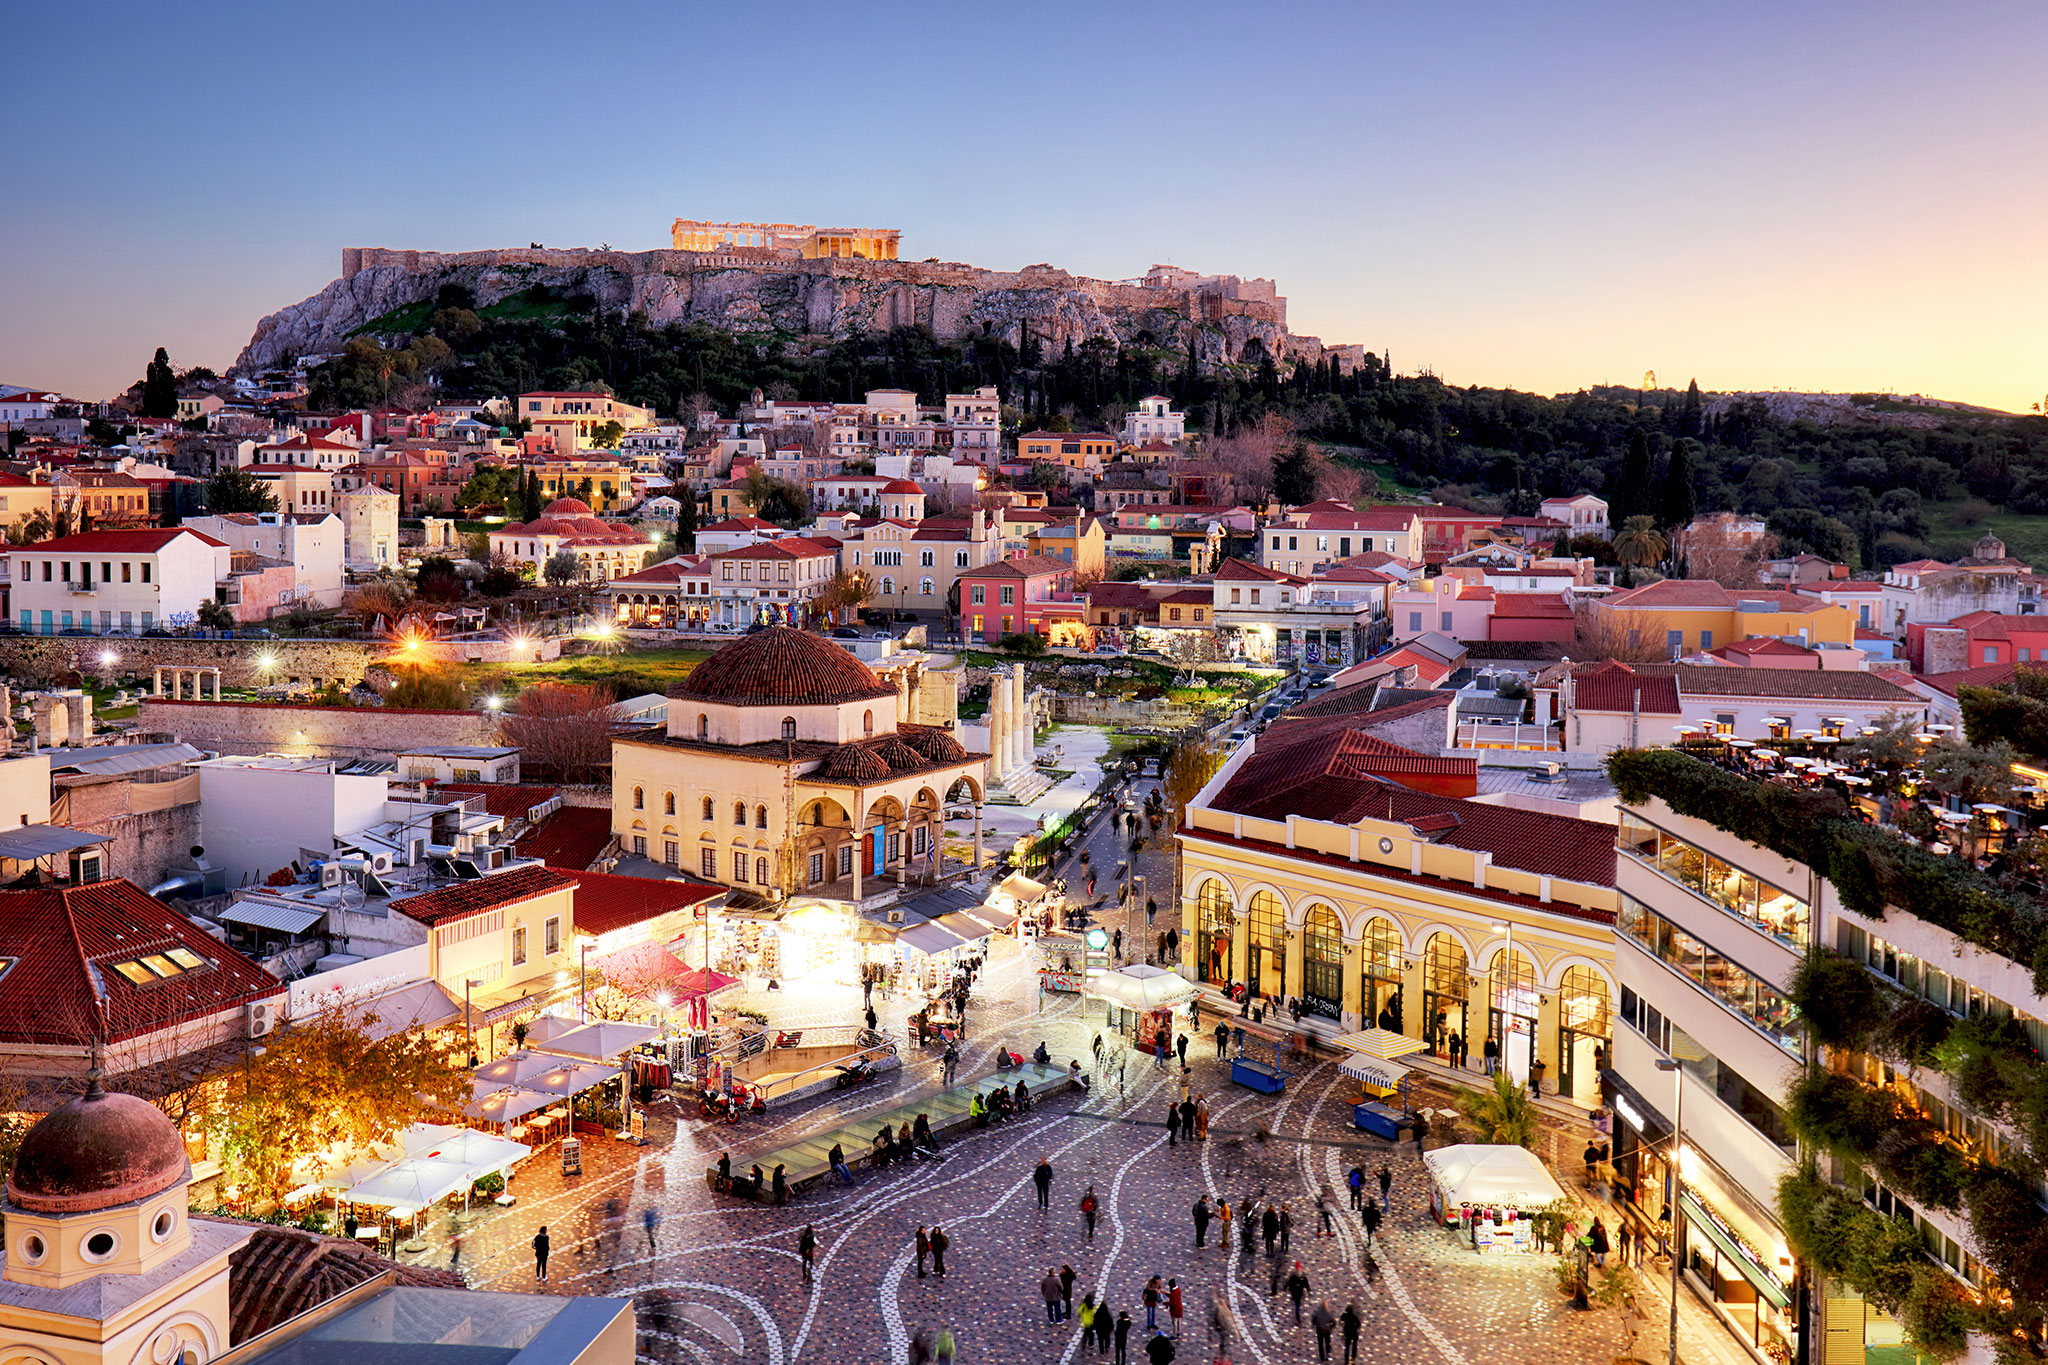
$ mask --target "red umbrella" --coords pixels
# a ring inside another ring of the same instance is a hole
[[[598,964],[608,979],[627,994],[643,995],[657,987],[690,975],[692,970],[660,944],[649,942],[635,945],[599,959]]]

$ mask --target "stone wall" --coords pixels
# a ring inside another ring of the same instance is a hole
[[[147,798],[149,787],[173,785],[110,782],[70,788],[63,795],[68,802],[63,813],[53,809],[53,821],[110,838],[107,872],[147,888],[163,880],[171,868],[190,864],[190,849],[201,842],[196,774],[189,778],[192,800],[155,809],[131,810],[131,792],[140,784]]]
[[[146,690],[157,667],[220,668],[225,687],[252,687],[268,682],[297,682],[310,687],[338,679],[345,687],[361,680],[368,665],[390,656],[390,647],[375,641],[239,640],[64,637],[65,636],[0,636],[0,671],[26,684],[45,684],[64,672],[76,671],[96,677],[105,672],[140,677]],[[276,658],[277,666],[265,673],[257,662],[265,653]],[[103,667],[100,656],[109,649],[119,656],[116,663]]]
[[[496,720],[484,712],[241,702],[143,700],[137,726],[143,732],[166,732],[198,748],[230,755],[275,753],[333,758],[390,758],[401,750],[419,746],[492,745],[499,743]]]

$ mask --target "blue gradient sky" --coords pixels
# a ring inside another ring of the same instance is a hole
[[[662,245],[674,216],[899,226],[905,253],[1010,268],[1041,260],[1115,279],[1157,262],[1279,279],[1296,331],[1389,349],[1398,368],[1551,392],[1642,377],[1728,388],[1900,389],[2022,409],[2048,389],[2047,6],[2015,0],[1959,4],[1486,5],[426,4],[45,5],[12,9],[0,117],[10,151],[0,213],[0,380],[104,397],[135,379],[157,343],[180,364],[227,365],[263,314],[315,292],[336,275],[342,246]]]

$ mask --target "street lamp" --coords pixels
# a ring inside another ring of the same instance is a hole
[[[1512,922],[1494,922],[1490,927],[1494,932],[1505,936],[1505,945],[1500,979],[1503,984],[1502,991],[1496,992],[1490,971],[1488,996],[1490,1011],[1501,1015],[1501,1035],[1499,1041],[1499,1065],[1513,1074],[1508,1062],[1508,1014],[1502,1006],[1505,1002],[1505,992],[1512,989],[1513,973],[1513,955]],[[1487,1022],[1490,1033],[1494,1022],[1490,1016]],[[1532,1037],[1531,1043],[1533,1055],[1535,1041]],[[1469,1040],[1469,1025],[1466,1034]]]
[[[1683,1085],[1681,1064],[1673,1058],[1658,1058],[1655,1062],[1656,1069],[1673,1074],[1674,1100],[1670,1182],[1671,1194],[1665,1205],[1671,1228],[1668,1250],[1671,1258],[1670,1286],[1669,1349],[1669,1365],[1678,1365],[1677,1331],[1678,1323],[1678,1297],[1680,1264],[1678,1249],[1678,1214],[1675,1208],[1682,1185],[1682,1174],[1679,1163]]]
[[[582,1021],[588,1022],[587,995],[587,961],[591,943],[587,940],[579,946],[579,1008]]]

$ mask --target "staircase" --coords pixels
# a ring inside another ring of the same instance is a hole
[[[1014,769],[999,781],[990,786],[987,799],[990,804],[1020,806],[1029,805],[1054,785],[1055,779],[1033,765],[1019,769]]]

